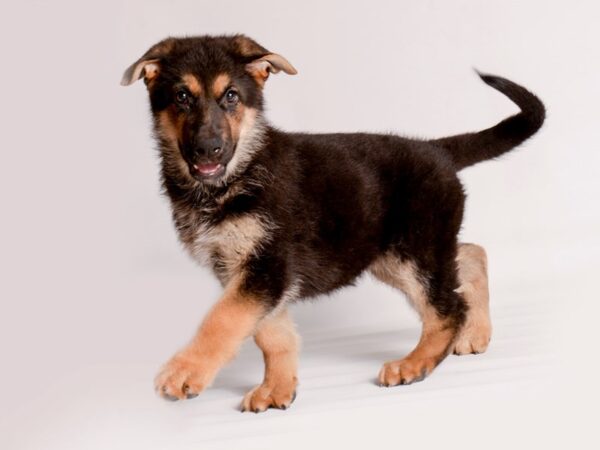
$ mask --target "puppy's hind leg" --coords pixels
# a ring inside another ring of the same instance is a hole
[[[401,260],[396,254],[388,253],[373,263],[370,269],[374,276],[386,283],[404,292],[413,306],[418,312],[423,323],[422,333],[419,342],[414,350],[408,355],[402,359],[388,362],[383,365],[378,378],[380,385],[385,386],[394,386],[400,384],[410,384],[423,379],[430,374],[437,365],[444,359],[452,348],[455,339],[464,319],[465,303],[459,294],[453,291],[453,276],[443,279],[425,278],[413,262]]]
[[[295,327],[285,308],[266,317],[259,323],[254,339],[263,353],[265,364],[265,373],[263,383],[247,393],[242,402],[242,411],[262,412],[269,408],[287,409],[295,398],[297,382],[297,357],[299,345],[299,338],[296,332]]]
[[[459,244],[457,257],[456,259],[460,286],[457,290],[465,299],[469,307],[466,322],[462,328],[455,342],[454,353],[460,355],[472,353],[481,353],[486,350],[491,337],[492,327],[489,312],[489,297],[487,267],[487,259],[485,251],[482,247],[474,244]]]

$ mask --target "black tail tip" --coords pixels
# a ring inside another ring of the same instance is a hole
[[[534,94],[529,91],[525,88],[505,78],[499,76],[483,73],[474,68],[478,76],[488,85],[504,94],[516,104],[521,110],[525,116],[532,134],[541,127],[545,119],[545,107],[541,100]]]
[[[475,73],[488,85],[492,87],[501,89],[502,88],[508,86],[513,83],[508,80],[504,78],[494,75],[482,72],[475,68],[473,69]]]

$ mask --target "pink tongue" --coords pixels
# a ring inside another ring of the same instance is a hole
[[[219,169],[220,164],[202,164],[198,165],[198,171],[203,174],[211,174],[215,172]]]

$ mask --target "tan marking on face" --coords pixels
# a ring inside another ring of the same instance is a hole
[[[212,93],[215,99],[220,99],[223,94],[224,94],[226,89],[230,86],[231,80],[230,75],[223,73],[225,74],[220,74],[216,76],[212,83]]]
[[[243,105],[239,104],[234,112],[230,114],[225,114],[224,116],[227,123],[228,127],[231,132],[232,139],[236,142],[239,140],[243,122],[247,113],[251,112],[251,108],[247,108]]]
[[[185,74],[182,79],[186,86],[194,96],[199,97],[202,93],[202,87],[200,82],[196,76],[192,74]]]
[[[162,111],[158,113],[159,123],[159,132],[161,136],[166,138],[170,141],[174,141],[177,142],[180,138],[182,129],[183,121],[177,117],[178,116],[168,109]]]
[[[297,384],[297,357],[299,346],[299,338],[296,332],[295,327],[286,309],[281,309],[274,314],[266,317],[259,323],[254,339],[258,346],[262,350],[265,363],[265,372],[262,384],[249,391],[242,400],[242,411],[263,411],[270,407],[286,409],[290,405],[293,399]]]
[[[452,342],[456,335],[456,331],[449,321],[440,318],[435,309],[430,303],[427,291],[427,283],[419,274],[416,265],[409,261],[402,261],[396,256],[390,253],[381,257],[372,264],[369,269],[373,275],[382,281],[406,293],[410,302],[417,311],[423,323],[422,331],[419,343],[409,355],[402,359],[385,363],[380,372],[379,377],[380,384],[387,386],[393,386],[399,384],[409,384],[415,381],[419,381],[431,373],[436,366],[445,356]]]
[[[195,182],[189,173],[188,167],[181,154],[178,143],[182,132],[184,122],[184,118],[179,116],[168,108],[158,113],[155,124],[156,130],[160,138],[167,144],[160,149],[163,154],[163,164],[165,164],[167,171],[172,174],[174,173],[187,179],[192,183]]]
[[[222,297],[214,306],[205,318],[195,337],[186,347],[175,355],[163,368],[155,380],[155,386],[160,395],[182,399],[189,395],[197,394],[210,385],[220,368],[232,358],[245,338],[253,334],[258,323],[265,314],[265,308],[258,299],[243,293],[240,289],[242,278],[238,276],[228,284]]]
[[[460,287],[455,291],[463,295],[469,307],[466,321],[457,338],[454,347],[454,352],[458,354],[479,353],[486,351],[491,335],[492,329],[489,311],[489,294],[487,268],[487,257],[484,249],[480,246],[472,244],[460,244],[458,248],[457,263]]]
[[[226,169],[226,178],[234,175],[240,171],[245,169],[254,155],[263,146],[266,125],[256,109],[239,105],[235,117],[229,118],[231,131],[234,141],[237,142],[236,149],[234,154]]]
[[[211,228],[201,227],[191,248],[192,255],[202,263],[213,263],[216,259],[218,263],[217,275],[224,284],[241,271],[248,257],[257,251],[262,243],[269,239],[270,224],[267,220],[257,215],[245,215],[228,219]]]

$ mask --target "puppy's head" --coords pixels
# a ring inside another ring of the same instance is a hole
[[[223,185],[232,176],[243,170],[254,153],[260,146],[264,131],[262,89],[269,74],[281,71],[290,74],[296,74],[294,67],[282,56],[272,53],[252,40],[242,35],[227,37],[168,38],[155,45],[125,71],[121,84],[130,85],[142,77],[148,89],[157,138],[160,143],[164,168],[170,175],[198,183]]]

